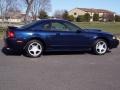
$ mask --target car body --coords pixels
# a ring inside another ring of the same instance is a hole
[[[10,51],[14,51],[19,52],[24,51],[24,50],[29,54],[28,47],[31,48],[32,48],[32,46],[35,46],[35,43],[33,45],[30,43],[35,42],[39,43],[38,44],[38,47],[34,47],[33,49],[35,50],[42,47],[42,50],[40,54],[35,56],[32,55],[28,55],[32,57],[37,57],[41,55],[43,51],[79,51],[94,50],[94,47],[97,47],[98,41],[102,41],[105,42],[106,45],[102,46],[106,48],[105,52],[103,53],[96,53],[100,55],[101,55],[106,53],[107,49],[117,48],[117,47],[119,44],[119,42],[115,36],[109,33],[101,31],[102,30],[92,29],[82,29],[79,27],[70,22],[65,20],[53,19],[43,19],[29,24],[18,28],[16,27],[8,27],[7,32],[6,30],[6,35],[4,39],[5,43],[5,48]],[[102,47],[101,45],[101,47],[98,45],[101,49]],[[31,47],[29,45],[31,44]],[[26,49],[27,46],[27,51]],[[34,53],[33,51],[32,53]]]

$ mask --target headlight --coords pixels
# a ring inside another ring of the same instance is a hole
[[[114,39],[117,39],[117,37],[115,36],[111,37]]]

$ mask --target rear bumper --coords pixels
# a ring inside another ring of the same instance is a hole
[[[23,50],[24,44],[23,42],[17,42],[19,41],[14,38],[5,38],[4,41],[4,47],[2,47],[8,51],[10,51],[21,52]]]
[[[109,48],[112,49],[113,48],[117,48],[119,45],[119,40],[115,39],[111,41],[110,44]]]

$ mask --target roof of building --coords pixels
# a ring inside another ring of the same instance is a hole
[[[110,10],[100,9],[88,8],[75,8],[77,9],[84,10],[82,11],[88,12],[101,13],[114,13],[116,12],[108,11]]]

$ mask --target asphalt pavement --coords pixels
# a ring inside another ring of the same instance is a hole
[[[39,58],[34,58],[36,59],[26,57],[22,55],[5,55],[4,53],[0,52],[0,90],[120,90],[120,47],[116,48],[118,49],[114,49],[110,52],[102,56],[93,55],[89,53],[52,53],[46,54]],[[3,46],[3,42],[0,42],[0,50],[1,50]]]

